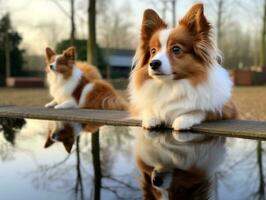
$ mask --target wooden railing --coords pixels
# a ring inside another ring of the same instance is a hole
[[[122,126],[141,126],[141,121],[130,118],[127,112],[121,111],[99,110],[77,109],[71,109],[57,110],[52,108],[34,107],[10,106],[0,106],[0,117],[17,118],[40,119],[45,120],[68,121],[84,123],[92,122],[101,124],[105,125]],[[254,139],[261,140],[266,140],[266,122],[258,121],[232,120],[222,120],[220,121],[208,122],[197,125],[192,127],[191,131],[193,132],[206,134],[210,135],[219,136],[233,137]]]

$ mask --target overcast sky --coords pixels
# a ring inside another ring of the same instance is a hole
[[[54,39],[58,40],[69,37],[70,28],[69,23],[70,25],[69,19],[66,15],[54,2],[58,2],[63,9],[69,11],[69,0],[7,0],[9,1],[0,0],[0,16],[8,10],[11,14],[11,18],[13,23],[13,27],[21,33],[23,37],[23,42],[22,47],[26,49],[29,54],[42,54],[45,47]],[[156,9],[160,8],[159,4],[154,4],[155,0],[112,0],[112,6],[119,8],[129,7],[131,11],[130,13],[124,13],[122,8],[120,11],[122,16],[124,15],[125,19],[130,19],[133,23],[135,27],[133,31],[136,36],[138,33],[143,11],[147,8],[151,8]],[[257,4],[251,8],[249,8],[252,1],[240,0],[241,4],[241,9],[235,9],[235,7],[239,7],[238,3],[233,5],[230,11],[234,18],[239,21],[243,29],[259,29],[259,17],[254,17],[260,14],[260,0],[254,0]],[[77,2],[75,6],[77,11],[77,16],[76,18],[78,37],[83,39],[86,35],[87,30],[86,23],[87,18],[86,14],[87,4],[87,0],[76,0]],[[184,15],[187,10],[196,1],[192,0],[178,0],[177,5],[177,19]],[[206,4],[206,10],[209,19],[214,22],[215,20],[215,11],[210,4]],[[168,20],[171,17],[169,13]],[[206,0],[201,2],[206,2]]]

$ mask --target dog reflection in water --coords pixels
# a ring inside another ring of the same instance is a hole
[[[136,128],[134,130],[136,137],[135,155],[138,168],[141,174],[141,185],[143,192],[144,200],[160,199],[183,200],[201,199],[199,200],[214,199],[214,176],[218,166],[223,161],[225,153],[225,139],[220,137],[213,137],[186,132],[182,133],[166,131],[155,131]]]
[[[44,147],[47,148],[49,147],[56,142],[61,142],[64,146],[67,152],[70,153],[73,145],[75,143],[75,139],[83,132],[87,132],[92,133],[96,131],[99,127],[100,126],[99,124],[91,123],[83,124],[79,123],[63,122],[49,122],[49,128],[46,141]]]

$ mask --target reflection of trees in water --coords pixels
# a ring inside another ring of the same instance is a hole
[[[77,173],[76,183],[75,190],[76,198],[74,199],[79,199],[79,195],[77,194],[80,194],[80,199],[83,200],[84,200],[84,194],[83,185],[81,169],[80,151],[80,136],[78,136],[76,140],[76,151],[77,163],[76,167]]]
[[[131,138],[128,132],[121,134],[120,131],[126,131],[118,128],[110,128],[111,132],[104,134],[97,133],[92,134],[91,140],[86,140],[87,137],[81,139],[77,137],[76,149],[71,154],[61,161],[52,165],[38,165],[36,170],[25,175],[31,177],[34,187],[41,189],[52,191],[56,191],[60,190],[65,191],[69,191],[71,195],[70,199],[92,199],[100,199],[100,195],[103,191],[112,193],[115,197],[115,199],[135,199],[132,197],[136,196],[136,200],[140,198],[136,192],[139,189],[134,186],[134,179],[132,180],[133,174],[114,175],[112,171],[112,167],[116,157],[117,152],[113,149],[130,149],[128,146],[129,142],[127,138]],[[69,164],[72,160],[75,155],[75,164]],[[94,168],[94,176],[91,174],[93,170]],[[92,142],[90,146],[88,142]],[[73,176],[76,179],[73,181]]]
[[[10,160],[14,157],[12,157],[14,150],[13,146],[15,142],[15,136],[18,130],[22,128],[22,127],[25,123],[25,120],[23,119],[18,119],[4,118],[0,118],[0,131],[1,133],[2,131],[4,140],[2,141],[0,141],[0,156],[1,160],[6,161],[6,160]]]
[[[233,157],[229,153],[228,157],[230,158],[225,164],[224,169],[217,174],[217,177],[221,183],[222,183],[230,190],[234,190],[239,191],[237,190],[243,189],[243,193],[242,199],[262,200],[266,200],[265,187],[265,169],[266,169],[264,164],[265,160],[263,159],[265,151],[264,146],[265,143],[261,141],[257,141],[243,140],[244,145],[242,145],[243,151],[239,151],[237,156]],[[237,176],[237,178],[241,178],[241,181],[237,182],[233,179],[239,171],[242,177]],[[253,145],[247,145],[250,141]],[[232,146],[228,148],[235,148]],[[246,195],[246,198],[243,197]]]
[[[262,142],[258,140],[257,145],[256,151],[257,155],[257,162],[259,174],[259,185],[258,190],[255,194],[258,200],[264,200],[266,199],[265,192],[265,181],[264,172],[263,155],[264,151],[262,146]]]
[[[12,144],[14,144],[15,139],[15,135],[18,129],[21,129],[24,124],[25,124],[25,120],[23,119],[18,119],[4,118],[0,118],[0,132],[3,132],[4,138],[9,142]]]
[[[102,169],[100,157],[100,140],[99,136],[100,136],[99,130],[98,130],[94,133],[92,133],[91,138],[91,147],[92,159],[94,174],[94,199],[96,200],[101,199],[101,195],[102,179]]]

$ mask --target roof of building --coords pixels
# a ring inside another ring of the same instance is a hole
[[[116,67],[124,67],[128,68],[131,67],[132,61],[133,55],[134,57],[135,50],[129,49],[115,49],[108,48],[104,49],[103,50],[105,57],[106,55],[106,60],[111,66]]]

